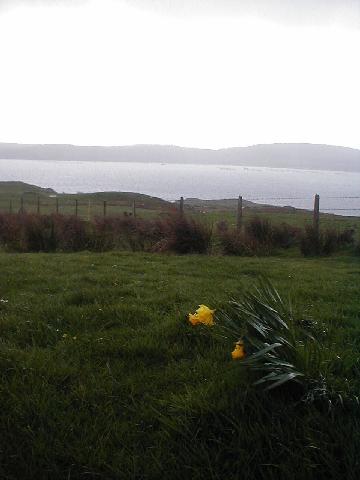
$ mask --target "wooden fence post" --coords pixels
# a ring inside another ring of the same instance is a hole
[[[237,214],[237,230],[240,231],[242,226],[242,202],[242,196],[240,196],[238,197]]]
[[[320,198],[318,194],[316,194],[314,198],[314,203],[313,222],[313,226],[317,237],[319,237],[320,232],[319,227],[320,227],[319,210],[319,200]]]
[[[75,215],[77,218],[78,214],[78,201],[76,198],[75,203]]]
[[[133,217],[136,217],[136,202],[137,201],[133,200],[132,208],[133,212]]]
[[[91,213],[91,200],[88,200],[88,213],[87,217],[88,221],[90,221]]]
[[[59,214],[59,201],[57,196],[56,199],[56,214]]]
[[[107,201],[105,201],[107,200],[103,201],[103,216],[106,217],[107,213]]]
[[[181,195],[180,202],[180,214],[183,215],[184,211],[184,199]]]

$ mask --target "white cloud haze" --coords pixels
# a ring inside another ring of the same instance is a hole
[[[209,16],[250,15],[282,22],[301,23],[346,23],[360,28],[360,0],[113,0],[119,5],[126,3],[130,6],[162,14],[167,14],[189,16]],[[35,6],[42,5],[51,7],[65,5],[76,5],[89,2],[91,0],[0,0],[0,6],[8,7],[22,5]]]
[[[129,5],[136,6],[161,13],[167,13],[187,16],[192,15],[200,15],[204,16],[222,15],[226,16],[233,15],[249,15],[287,23],[299,23],[316,24],[336,22],[341,22],[355,26],[360,27],[360,0],[150,0],[126,0]]]
[[[68,6],[72,6],[80,4],[87,3],[88,0],[0,0],[0,8],[5,8],[9,9],[11,8],[24,6],[33,7],[43,6],[54,7],[60,7],[65,5]]]
[[[215,147],[280,142],[314,142],[360,147],[358,128],[360,70],[358,56],[360,49],[360,30],[344,21],[350,11],[356,19],[359,1],[302,1],[303,8],[298,25],[294,24],[294,10],[284,8],[290,1],[245,2],[225,1],[219,2],[161,1],[147,2],[139,0],[125,1],[94,0],[74,2],[66,1],[19,1],[11,2],[17,8],[4,8],[0,14],[0,141],[40,143],[113,144],[154,143]],[[313,22],[304,21],[312,13]],[[254,3],[259,9],[255,16]],[[274,6],[266,14],[269,4]]]

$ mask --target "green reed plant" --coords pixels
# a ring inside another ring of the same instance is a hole
[[[241,359],[241,367],[245,367],[254,375],[254,385],[263,385],[268,391],[286,384],[293,386],[297,384],[297,391],[304,395],[313,386],[325,383],[318,379],[326,379],[329,374],[330,359],[332,354],[331,350],[318,342],[310,330],[305,327],[306,322],[295,317],[290,301],[285,301],[274,286],[267,279],[261,279],[254,289],[245,293],[243,299],[231,301],[229,310],[220,315],[220,323],[236,343],[235,349],[232,356],[234,360]],[[311,394],[307,394],[307,398],[311,398]]]

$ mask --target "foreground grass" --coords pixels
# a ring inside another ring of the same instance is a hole
[[[290,398],[285,392],[265,394],[251,385],[239,363],[232,362],[228,345],[221,340],[208,335],[206,330],[191,328],[185,316],[201,302],[219,309],[232,297],[238,297],[262,275],[267,275],[286,298],[290,294],[298,314],[317,319],[318,337],[339,359],[333,368],[338,390],[353,397],[359,390],[360,356],[360,258],[346,256],[318,259],[274,257],[259,259],[117,253],[83,254],[0,254],[0,403],[0,479],[74,479],[81,478],[124,479],[220,479],[224,478],[269,479],[287,478],[306,479],[355,479],[359,477],[360,415],[356,401],[335,406],[330,411],[321,404],[305,405]]]

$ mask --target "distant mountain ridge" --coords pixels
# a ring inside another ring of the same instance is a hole
[[[83,146],[55,144],[46,145],[5,143],[0,143],[0,159],[45,160],[68,161],[98,161],[160,163],[170,163],[217,165],[232,165],[260,167],[345,171],[360,172],[360,150],[346,147],[316,144],[298,143],[261,144],[247,147],[237,147],[215,150],[162,145],[105,146]]]

